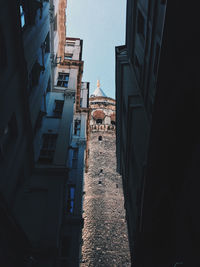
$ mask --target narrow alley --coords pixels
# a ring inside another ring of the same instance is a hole
[[[200,192],[200,133],[199,129],[200,107],[199,53],[200,43],[199,12],[198,1],[162,0],[103,0],[99,1],[87,0],[1,0],[0,17],[0,219],[0,267],[200,267]]]

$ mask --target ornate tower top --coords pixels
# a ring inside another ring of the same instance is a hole
[[[101,81],[97,80],[97,87],[91,96],[92,97],[108,97],[106,95],[100,87],[100,82]]]
[[[101,81],[97,80],[97,87],[91,96],[89,100],[89,106],[91,111],[90,126],[90,131],[93,132],[103,131],[104,132],[110,132],[110,133],[115,131],[115,126],[116,106],[116,102],[114,99],[107,97],[103,91],[100,87],[100,82]]]

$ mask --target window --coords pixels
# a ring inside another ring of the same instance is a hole
[[[41,151],[40,150],[39,162],[44,163],[52,163],[55,150],[57,137],[57,134],[43,134],[43,143]]]
[[[58,77],[57,86],[59,86],[67,88],[68,87],[69,75],[70,74],[63,73],[59,73]]]
[[[97,119],[96,122],[98,124],[102,124],[102,119]]]
[[[72,163],[72,168],[75,169],[78,167],[78,148],[73,148],[73,152]]]
[[[111,124],[114,125],[115,125],[115,121],[111,121]]]
[[[80,136],[81,122],[81,120],[78,120],[78,119],[74,121],[74,135]]]
[[[24,8],[23,7],[21,3],[20,6],[20,10],[21,24],[21,28],[23,28],[24,27],[26,23],[25,16]]]
[[[67,43],[67,46],[71,46],[74,47],[75,46],[75,42],[71,42],[67,41],[66,45]]]
[[[64,102],[64,100],[55,100],[55,105],[54,112],[55,116],[60,118],[62,114]]]
[[[155,54],[154,65],[154,75],[157,75],[158,66],[159,62],[159,58],[160,48],[159,44],[157,42]]]
[[[64,59],[72,59],[73,54],[69,53],[67,53],[64,55]]]
[[[137,31],[139,35],[140,33],[142,37],[145,37],[145,22],[144,17],[140,10],[138,9],[137,24]]]
[[[73,214],[74,210],[75,194],[75,185],[68,185],[67,192],[67,213]]]
[[[99,136],[98,139],[100,141],[102,141],[102,136]]]

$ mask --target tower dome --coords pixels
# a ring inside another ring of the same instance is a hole
[[[92,97],[108,97],[106,95],[100,87],[100,82],[98,79],[97,83],[97,87],[91,96]]]

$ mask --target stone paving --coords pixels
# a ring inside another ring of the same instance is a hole
[[[115,267],[120,266],[124,267],[131,266],[130,261],[129,248],[127,234],[127,228],[125,218],[124,202],[121,177],[116,172],[115,141],[115,135],[107,133],[102,134],[98,133],[91,133],[90,142],[89,170],[84,179],[84,190],[85,192],[83,208],[84,212],[83,214],[84,220],[82,253],[82,260],[81,267]],[[98,141],[98,135],[102,135],[103,139],[102,141]]]

